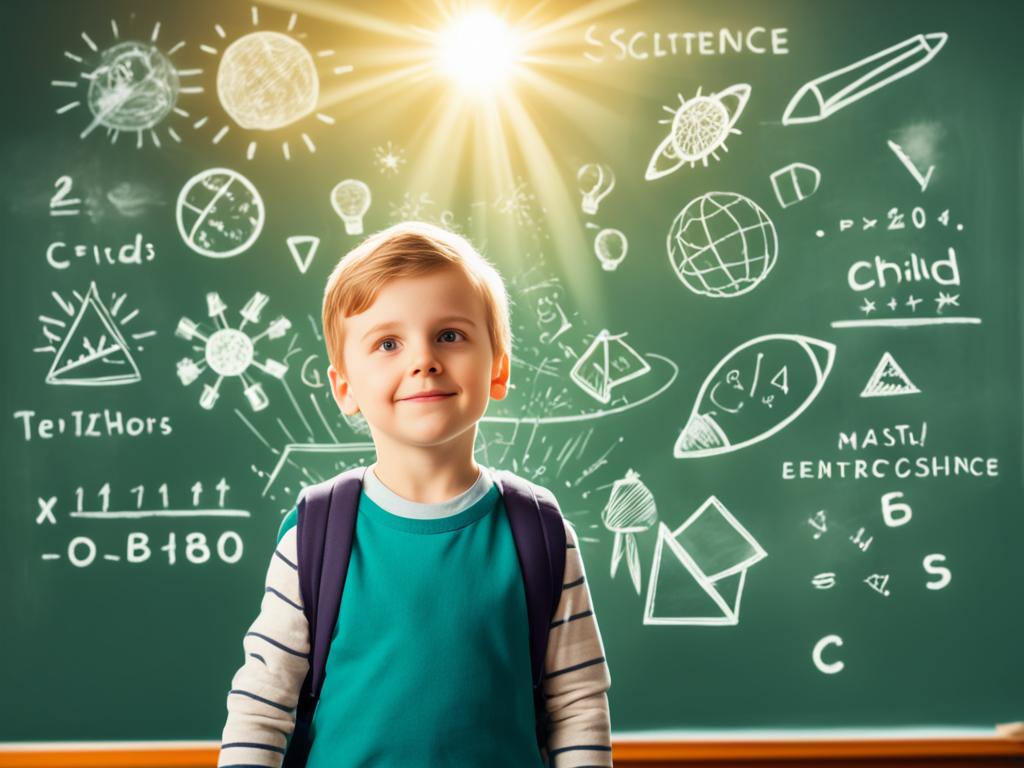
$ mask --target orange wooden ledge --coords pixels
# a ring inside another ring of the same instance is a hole
[[[939,760],[1003,759],[1024,758],[1024,742],[995,738],[978,738],[935,739],[781,741],[777,740],[693,741],[674,742],[654,741],[618,741],[613,748],[614,761],[630,764],[669,763],[684,766],[689,764],[805,761],[874,760],[912,759],[916,761]],[[217,763],[217,749],[208,747],[145,749],[103,749],[99,744],[94,749],[24,750],[0,749],[0,768],[212,768]]]

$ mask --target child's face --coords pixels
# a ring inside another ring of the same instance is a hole
[[[408,445],[435,446],[447,442],[476,424],[486,409],[489,398],[502,399],[506,395],[509,376],[508,354],[494,355],[491,348],[483,302],[473,290],[466,276],[456,269],[447,269],[424,276],[396,279],[385,285],[367,311],[344,319],[343,374],[331,366],[328,371],[335,400],[346,416],[362,411],[377,443],[382,437]],[[451,394],[442,398],[409,400],[421,392],[437,389]]]

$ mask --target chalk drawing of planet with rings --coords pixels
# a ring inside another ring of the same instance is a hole
[[[645,180],[652,180],[671,174],[686,163],[693,167],[699,162],[706,167],[709,157],[719,161],[718,150],[727,151],[726,140],[732,134],[742,134],[734,126],[744,109],[752,88],[746,84],[736,84],[717,93],[702,96],[699,88],[693,99],[687,100],[677,93],[680,103],[676,109],[666,106],[662,108],[673,115],[671,119],[660,120],[659,124],[670,124],[670,131],[654,152],[645,174]]]
[[[262,230],[265,218],[264,204],[255,186],[241,174],[228,168],[212,168],[197,174],[182,187],[177,201],[176,216],[179,233],[186,244],[197,253],[214,258],[228,258],[242,253],[254,243]]]

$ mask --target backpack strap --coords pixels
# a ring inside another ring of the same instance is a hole
[[[309,487],[298,502],[297,547],[300,592],[309,629],[310,647],[310,667],[301,689],[297,706],[295,727],[286,752],[282,768],[302,768],[306,763],[310,746],[310,725],[323,683],[327,655],[337,617],[351,552],[364,467],[355,467],[335,477]],[[326,550],[336,553],[338,557],[323,558]]]
[[[542,749],[546,748],[547,714],[542,685],[549,630],[560,600],[563,584],[567,542],[563,518],[554,496],[545,489],[505,470],[498,470],[493,472],[500,485],[523,576],[529,623],[530,646],[538,745]]]

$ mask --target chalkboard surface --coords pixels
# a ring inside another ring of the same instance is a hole
[[[504,92],[463,92],[433,61],[446,20],[433,6],[400,3],[48,2],[22,4],[4,23],[3,224],[4,412],[3,661],[4,741],[211,740],[220,736],[230,678],[242,659],[241,636],[256,613],[275,530],[303,486],[375,457],[366,424],[340,415],[326,387],[319,303],[328,271],[365,234],[410,217],[442,223],[471,237],[505,275],[513,300],[513,390],[479,424],[477,461],[517,472],[553,490],[578,533],[612,674],[611,705],[615,733],[985,726],[1024,718],[1020,552],[1024,534],[1021,434],[1021,7],[1001,2],[665,2],[513,6],[507,13],[528,47]]]

